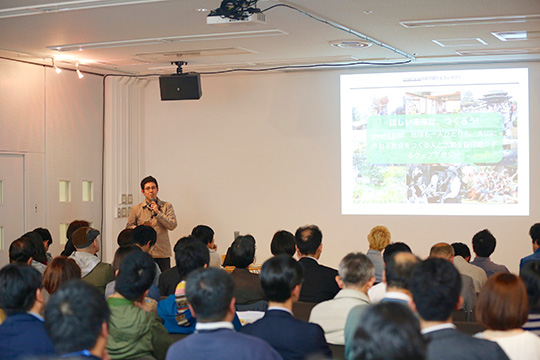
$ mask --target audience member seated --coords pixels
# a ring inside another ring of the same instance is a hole
[[[145,225],[140,225],[133,228],[132,236],[133,245],[137,246],[146,252],[150,254],[156,243],[157,239],[157,232],[153,227]],[[157,262],[156,263],[156,277],[154,278],[153,285],[157,287],[161,270]]]
[[[95,255],[100,250],[100,245],[97,238],[100,233],[98,230],[85,226],[77,229],[72,235],[72,242],[76,249],[70,256],[77,264],[81,268],[82,280],[90,284],[95,286],[104,294],[106,285],[113,280],[112,268],[110,264],[104,263]]]
[[[344,334],[347,317],[352,308],[359,308],[362,312],[370,303],[367,293],[375,281],[374,272],[374,266],[367,256],[361,253],[348,253],[341,261],[339,265],[339,275],[334,278],[341,290],[336,295],[333,299],[322,302],[318,304],[312,309],[309,321],[320,325],[323,329],[328,343],[338,345],[345,345],[345,339]]]
[[[536,223],[530,228],[529,232],[532,242],[532,246],[533,254],[529,255],[525,257],[520,260],[520,269],[527,263],[531,261],[540,261],[540,223]]]
[[[461,309],[469,313],[473,311],[476,300],[476,294],[472,278],[466,275],[461,274],[461,295],[464,301]],[[436,243],[430,250],[429,258],[441,258],[449,261],[453,263],[454,259],[454,251],[452,246],[446,243]]]
[[[271,253],[275,256],[282,254],[286,254],[293,257],[296,252],[296,246],[295,239],[294,235],[290,232],[285,230],[280,230],[275,233],[271,241]]]
[[[135,245],[126,245],[118,248],[115,253],[112,265],[112,273],[115,279],[116,277],[120,266],[123,261],[130,253],[139,251],[143,251],[141,248]],[[161,299],[160,292],[158,288],[152,284],[148,292],[147,297],[156,301],[160,301]],[[107,298],[115,292],[115,286],[116,282],[117,281],[113,280],[107,284],[105,291],[105,298]],[[158,267],[156,264],[156,272]]]
[[[402,252],[412,253],[410,247],[406,244],[402,242],[396,242],[388,245],[385,249],[383,255],[383,259],[385,266],[388,261],[393,255],[397,253]],[[372,303],[377,303],[381,301],[385,297],[386,293],[386,283],[384,280],[383,282],[376,284],[368,291],[368,295]]]
[[[149,288],[153,281],[156,270],[155,263],[151,255],[145,252],[135,251],[126,256],[120,265],[116,280],[115,291],[107,300],[111,313],[109,324],[109,336],[107,344],[107,350],[111,359],[133,359],[145,356],[152,356],[158,360],[164,359],[166,352],[172,341],[169,335],[152,307],[145,298]]]
[[[52,236],[49,230],[45,228],[37,228],[33,230],[41,236],[46,253],[47,265],[51,261],[53,257],[52,256],[49,252],[49,248],[53,241]]]
[[[501,272],[510,273],[506,266],[497,264],[490,260],[490,255],[494,252],[496,245],[496,239],[488,229],[484,229],[474,235],[472,240],[473,250],[475,252],[476,258],[470,263],[481,268],[485,271],[488,278],[492,275],[496,273]]]
[[[460,274],[468,276],[472,278],[474,287],[476,294],[479,293],[483,285],[487,281],[487,276],[484,270],[477,266],[470,264],[471,255],[469,247],[463,243],[455,242],[457,243],[451,243],[454,251],[454,258],[453,263],[454,265],[460,273]]]
[[[176,266],[163,272],[160,276],[158,282],[158,287],[160,291],[160,295],[163,297],[174,295],[176,288],[178,284],[182,279],[180,278],[178,270]],[[181,242],[185,241],[192,238],[191,236],[185,237],[177,241],[173,249],[176,258],[177,251],[180,246]]]
[[[299,301],[306,302],[317,303],[334,298],[340,289],[335,280],[338,275],[338,271],[332,268],[319,264],[318,261],[322,252],[322,231],[315,225],[308,225],[296,229],[295,237],[299,262],[304,267],[304,282],[301,291]]]
[[[71,280],[81,278],[81,270],[74,260],[63,256],[59,256],[52,259],[50,263],[47,266],[43,275],[43,285],[48,294],[51,295],[57,291],[60,287]]]
[[[275,360],[282,359],[280,355],[266,342],[256,337],[235,332],[231,322],[235,316],[234,283],[231,276],[225,271],[215,268],[198,269],[191,273],[186,281],[186,295],[192,311],[197,320],[196,328],[197,332],[173,344],[168,350],[166,360],[204,360],[208,359],[217,360]]]
[[[194,270],[207,267],[209,262],[209,255],[208,248],[198,239],[192,236],[188,236],[180,239],[175,246],[175,260],[177,264],[175,268],[181,281],[177,285],[176,292],[158,303],[157,307],[158,315],[163,319],[164,325],[169,333],[186,334],[194,333],[197,320],[191,313],[185,291],[186,284],[185,280],[190,273]],[[242,326],[238,317],[235,316],[233,322],[236,330],[239,330]]]
[[[32,247],[34,248],[34,254],[32,258],[31,266],[38,270],[42,275],[47,265],[47,258],[45,248],[43,244],[43,241],[40,235],[36,232],[28,232],[22,236],[31,240]]]
[[[245,306],[240,309],[245,310],[262,310],[257,304],[267,301],[261,286],[258,274],[251,273],[248,269],[249,265],[254,263],[256,246],[254,237],[250,235],[238,236],[231,245],[230,250],[230,258],[231,264],[236,267],[231,274],[235,285],[234,292],[234,296],[236,300],[237,310],[239,305],[249,305],[254,304],[254,307]],[[262,309],[263,311],[267,306],[267,302]]]
[[[210,255],[210,261],[209,266],[214,267],[221,267],[222,262],[221,259],[221,255],[217,251],[217,246],[215,243],[214,235],[214,231],[209,226],[203,225],[199,225],[192,229],[191,235],[194,236],[200,240],[208,247]]]
[[[511,360],[531,359],[540,359],[540,337],[521,328],[528,318],[529,308],[527,297],[527,291],[523,282],[519,277],[513,274],[497,273],[488,279],[479,296],[476,308],[476,320],[488,329],[475,336],[497,342]]]
[[[452,322],[452,311],[459,308],[464,299],[460,296],[461,284],[461,276],[451,262],[440,258],[429,258],[418,265],[414,271],[411,281],[411,291],[413,298],[413,305],[419,316],[422,333],[427,341],[427,360],[438,360],[509,359],[497,343],[482,339],[478,339],[457,331]]]
[[[422,360],[426,358],[426,344],[420,332],[420,327],[419,322],[408,306],[399,303],[391,302],[385,302],[378,304],[369,306],[360,318],[357,328],[354,333],[351,352],[347,358],[351,360],[377,359],[392,360],[412,359],[417,360]]]
[[[46,332],[41,314],[45,303],[45,296],[41,288],[42,284],[41,274],[35,269],[27,265],[15,264],[10,264],[0,270],[0,306],[8,317],[0,326],[0,356],[1,360],[21,359],[32,356],[54,354],[54,348]]]
[[[528,321],[521,327],[525,330],[531,331],[537,335],[540,335],[540,261],[532,261],[527,263],[520,269],[520,276],[523,280],[527,290],[529,306],[529,310]]]
[[[65,247],[61,254],[63,256],[71,256],[72,253],[76,250],[73,244],[73,233],[78,229],[81,227],[90,227],[90,223],[88,221],[84,220],[73,220],[69,225],[66,231],[66,237],[67,241],[65,245]]]
[[[129,229],[124,229],[118,234],[117,241],[118,246],[121,247],[125,246],[130,245],[133,243],[133,229],[131,228]]]
[[[9,248],[9,257],[10,263],[14,263],[28,265],[32,264],[34,253],[35,255],[35,250],[31,239],[24,237],[14,240],[11,244]]]
[[[281,254],[266,261],[262,266],[260,278],[264,292],[269,301],[269,308],[263,318],[242,328],[240,332],[261,338],[270,344],[285,359],[304,359],[314,355],[321,355],[330,358],[332,354],[326,341],[322,328],[318,325],[305,322],[293,317],[292,312],[293,303],[298,302],[303,275],[303,270],[301,265],[287,254]]]
[[[382,251],[389,245],[391,238],[391,234],[387,227],[383,226],[377,226],[372,228],[370,232],[367,237],[369,245],[369,249],[366,254],[373,264],[375,268],[375,273],[376,283],[383,282],[384,260],[383,262]]]
[[[61,287],[48,301],[44,312],[45,326],[57,353],[64,359],[109,359],[106,350],[108,335],[108,325],[110,314],[109,308],[101,293],[93,286],[79,280],[74,280]]]
[[[380,302],[397,302],[410,307],[412,303],[412,297],[409,289],[412,273],[420,261],[416,256],[409,252],[403,251],[393,252],[390,244],[389,246],[390,250],[388,256],[385,250],[385,264],[384,281],[387,291]],[[357,306],[350,311],[345,323],[345,348],[348,359],[352,356],[352,346],[355,333],[363,313],[366,307],[361,306]]]

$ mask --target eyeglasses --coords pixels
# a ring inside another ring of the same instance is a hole
[[[155,190],[158,188],[155,186],[151,186],[153,187],[145,187],[144,190],[146,191]]]

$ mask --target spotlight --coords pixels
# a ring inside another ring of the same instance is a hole
[[[59,69],[55,63],[54,57],[52,60],[53,69],[54,68],[57,74],[59,74],[63,71],[60,68]]]
[[[80,72],[79,68],[79,64],[77,63],[76,63],[76,72],[78,76],[79,79],[81,79],[85,76]]]

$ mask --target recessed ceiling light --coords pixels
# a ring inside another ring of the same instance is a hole
[[[354,48],[365,48],[369,47],[373,44],[372,43],[367,41],[351,40],[336,40],[338,41],[334,41],[330,42],[330,45],[335,47],[344,48],[349,48],[347,49]]]
[[[467,50],[457,50],[456,53],[463,56],[478,56],[501,55],[513,55],[532,54],[536,54],[540,53],[540,48],[536,47],[537,48],[517,48],[495,49],[489,49],[481,50],[483,49]]]
[[[504,23],[522,23],[534,21],[540,21],[540,14],[533,15],[503,16],[482,17],[464,18],[443,19],[423,20],[404,21],[400,21],[401,25],[407,28],[429,27],[450,26],[473,25]]]
[[[528,39],[527,32],[528,31],[508,31],[506,32],[492,32],[491,34],[495,36],[497,38],[502,41],[515,41],[526,40]]]
[[[53,13],[67,11],[116,6],[166,1],[169,0],[72,0],[61,2],[40,4],[38,5],[31,5],[19,7],[8,8],[0,10],[0,18],[7,18],[23,16]]]
[[[211,10],[204,8],[196,8],[198,9],[194,9],[198,12],[207,12]]]
[[[432,40],[434,43],[442,47],[452,47],[469,46],[488,45],[486,42],[479,38],[463,38],[459,39],[440,39]]]

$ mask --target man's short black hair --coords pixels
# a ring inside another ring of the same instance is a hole
[[[133,244],[136,244],[142,247],[149,243],[150,246],[154,246],[157,240],[157,234],[154,228],[150,226],[144,225],[139,225],[133,229],[132,238]]]
[[[186,296],[195,313],[197,320],[203,322],[211,322],[224,320],[227,314],[233,296],[234,284],[232,277],[226,271],[216,268],[206,268],[193,271],[188,277],[186,281]]]
[[[362,314],[358,322],[358,326],[355,331],[351,346],[352,350],[352,359],[425,359],[426,355],[426,343],[420,332],[420,325],[418,319],[411,311],[408,306],[395,302],[383,302],[369,306]]]
[[[178,272],[181,280],[185,280],[189,273],[197,269],[202,268],[206,265],[208,265],[210,260],[209,251],[207,247],[198,239],[193,236],[189,236],[180,239],[174,247],[176,266]]]
[[[395,242],[395,243],[388,244],[383,253],[383,261],[386,263],[387,260],[394,254],[401,252],[405,252],[412,253],[411,248],[406,244],[402,242]]]
[[[411,278],[414,270],[418,265],[420,261],[416,256],[406,252],[400,252],[405,254],[395,253],[385,262],[385,274],[387,287],[394,287],[409,290]]]
[[[314,225],[308,225],[300,227],[296,230],[295,235],[296,244],[300,254],[305,255],[314,255],[317,251],[319,247],[322,242],[322,233],[318,226]]]
[[[0,270],[0,308],[8,315],[27,312],[33,307],[36,300],[36,291],[42,287],[42,277],[39,271],[28,265],[16,264],[9,264]]]
[[[532,240],[532,242],[538,244],[536,245],[540,245],[540,223],[534,223],[536,224],[532,225],[529,231],[529,234]]]
[[[22,237],[13,241],[9,248],[9,257],[10,263],[14,263],[27,264],[28,260],[33,257],[35,253],[35,249],[31,239],[26,237]]]
[[[145,185],[150,182],[152,182],[157,186],[155,187],[159,189],[158,183],[156,179],[152,176],[147,176],[141,180],[140,187],[141,185],[141,190],[144,190]]]
[[[40,228],[42,227],[34,229],[34,232],[38,233],[41,237],[44,243],[46,240],[49,246],[52,244],[52,236],[49,230],[45,228]]]
[[[427,321],[445,321],[449,319],[453,310],[455,310],[458,303],[461,289],[461,276],[452,263],[447,260],[440,258],[429,258],[419,264],[413,272],[410,289],[415,305],[420,316]]]
[[[269,301],[283,303],[291,297],[291,293],[295,286],[303,282],[303,268],[297,261],[287,254],[280,254],[267,260],[262,266],[260,274],[260,280],[262,288]]]
[[[230,261],[232,265],[238,268],[247,268],[254,260],[256,247],[255,240],[253,236],[248,234],[239,236],[235,239],[231,245],[230,250]]]
[[[72,280],[64,285],[50,297],[45,307],[44,314],[46,330],[58,354],[66,354],[84,350],[90,350],[94,347],[101,332],[103,323],[108,323],[110,315],[109,308],[103,295],[95,287],[80,280]]]
[[[214,237],[214,233],[213,229],[206,225],[199,225],[194,228],[193,229],[191,235],[196,237],[202,241],[205,245],[207,245],[211,243]]]
[[[520,270],[520,276],[523,280],[525,284],[527,291],[528,299],[529,303],[530,313],[536,314],[540,314],[540,261],[530,261],[525,264]]]
[[[484,229],[473,236],[472,243],[473,249],[477,256],[482,257],[488,257],[494,252],[496,245],[496,239],[488,229]]]
[[[460,242],[456,242],[451,244],[454,250],[454,256],[462,256],[463,258],[470,257],[471,255],[469,247],[465,244]]]
[[[271,244],[271,252],[273,255],[286,254],[290,256],[294,255],[296,251],[296,245],[295,236],[291,232],[284,230],[280,230],[275,233],[272,239]]]
[[[141,299],[145,291],[149,289],[152,284],[156,274],[156,267],[153,258],[147,253],[143,251],[137,251],[129,254],[125,257],[124,261],[121,262],[115,284],[115,290],[125,298],[133,301]]]

